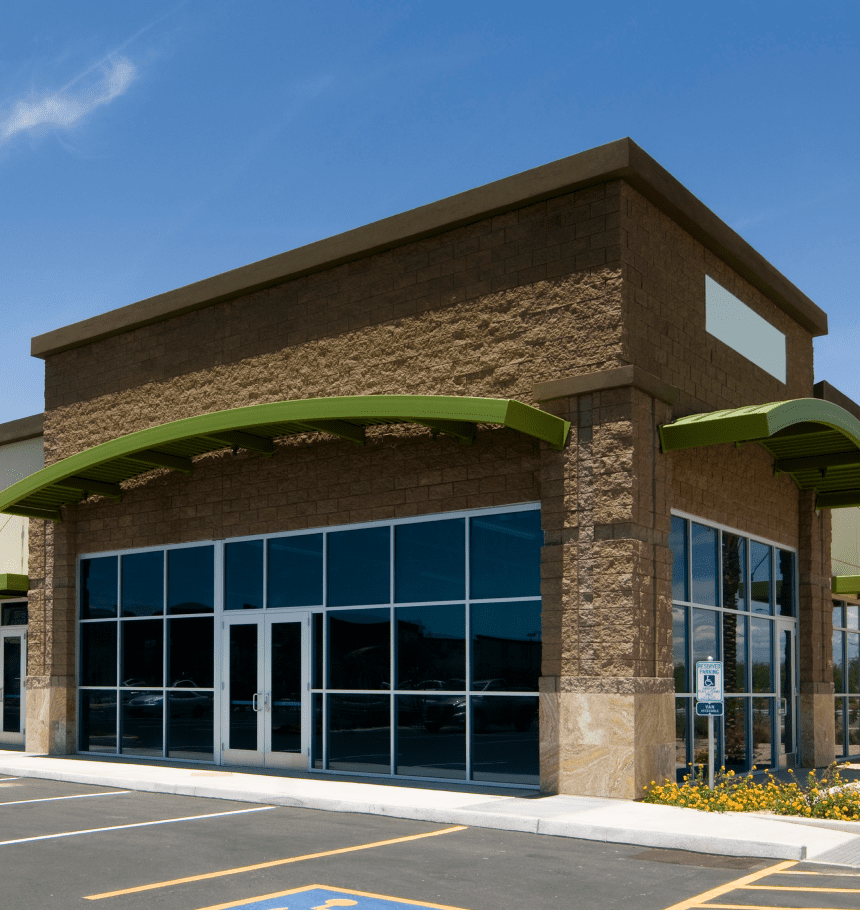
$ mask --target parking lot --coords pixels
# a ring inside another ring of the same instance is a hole
[[[298,910],[354,906],[361,910],[390,910],[412,906],[478,910],[537,907],[664,909],[670,907],[726,906],[851,908],[860,905],[860,878],[846,870],[817,870],[811,878],[800,864],[701,855],[502,831],[345,813],[256,805],[225,800],[126,791],[74,783],[5,777],[0,780],[0,868],[2,872],[2,907],[30,910],[83,907],[111,910],[225,910],[229,907],[250,910]],[[689,903],[707,891],[715,892],[706,903]]]

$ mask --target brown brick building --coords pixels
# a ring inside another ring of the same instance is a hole
[[[733,767],[825,763],[834,755],[828,510],[814,497],[849,495],[860,424],[845,409],[813,397],[813,337],[826,333],[826,315],[630,140],[622,140],[34,338],[32,352],[46,361],[45,469],[0,495],[0,508],[31,517],[26,748],[55,753],[82,751],[540,786],[544,791],[634,797],[645,783],[702,758],[704,718],[694,717],[695,660],[723,659],[726,675],[725,717],[717,720],[718,758]],[[815,471],[790,459],[835,457],[848,466]],[[752,407],[801,400],[800,409]]]

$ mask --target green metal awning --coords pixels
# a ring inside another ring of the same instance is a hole
[[[29,590],[29,579],[27,575],[6,573],[8,574],[0,574],[0,599],[4,599],[12,597],[21,597],[25,596]]]
[[[0,492],[0,512],[35,518],[61,520],[60,506],[78,503],[91,494],[121,499],[121,483],[158,467],[191,473],[193,457],[231,447],[273,455],[277,438],[314,431],[332,434],[360,445],[364,444],[366,427],[414,423],[453,437],[465,445],[473,442],[477,425],[503,426],[543,441],[560,450],[564,446],[570,425],[562,419],[515,400],[449,396],[375,395],[275,402],[216,412],[176,421],[120,437],[50,465]]]
[[[836,595],[850,596],[855,598],[860,597],[860,576],[856,575],[850,576],[832,576],[832,593]]]
[[[816,509],[860,506],[860,422],[846,410],[831,402],[812,397],[700,414],[682,418],[659,428],[663,452],[723,443],[758,442],[774,457],[774,474],[790,474],[800,490],[816,492]]]

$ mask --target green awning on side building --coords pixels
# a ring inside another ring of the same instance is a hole
[[[29,579],[27,575],[6,573],[0,575],[0,599],[6,599],[14,597],[19,598],[25,596],[29,590]]]
[[[774,474],[790,474],[800,490],[816,492],[816,508],[834,508],[860,506],[860,422],[849,412],[832,402],[814,398],[805,398],[718,411],[684,417],[658,428],[663,452],[718,444],[755,442],[763,446],[774,458]]]

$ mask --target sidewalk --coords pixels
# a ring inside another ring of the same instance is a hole
[[[706,814],[694,810],[594,797],[509,795],[518,791],[469,787],[370,783],[298,772],[261,772],[254,769],[221,769],[210,766],[169,765],[92,759],[85,757],[50,757],[0,750],[0,775],[85,783],[127,789],[205,797],[329,811],[350,812],[517,831],[647,847],[679,849],[710,854],[813,861],[860,868],[860,823],[789,819],[740,813]]]

